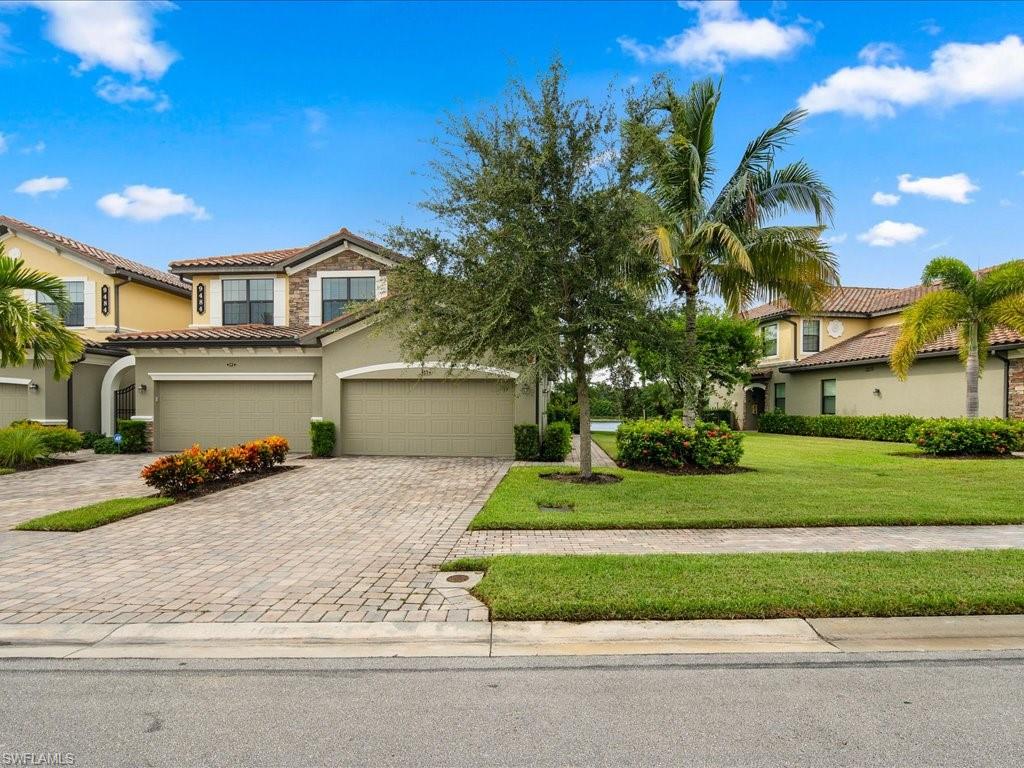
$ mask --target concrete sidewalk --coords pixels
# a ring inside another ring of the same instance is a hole
[[[334,623],[131,624],[114,627],[91,624],[0,625],[0,658],[321,658],[446,656],[450,657],[754,653],[1024,650],[1024,615],[992,616],[744,620],[566,622]]]

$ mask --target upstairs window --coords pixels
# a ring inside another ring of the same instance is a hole
[[[322,281],[322,322],[326,323],[340,316],[353,309],[355,305],[376,299],[375,277],[324,277]]]
[[[803,320],[802,325],[802,350],[805,352],[816,352],[820,351],[820,336],[821,320]]]
[[[257,324],[274,325],[274,279],[222,279],[223,301],[223,325]]]
[[[70,306],[68,311],[62,319],[65,325],[69,327],[83,327],[85,314],[84,293],[85,287],[83,281],[64,281],[65,289]],[[55,316],[59,316],[56,305],[50,297],[38,291],[36,297],[36,302]]]
[[[774,410],[781,413],[785,413],[786,395],[786,383],[774,383]]]
[[[821,381],[821,414],[834,415],[836,412],[836,396],[837,388],[835,379],[827,379]]]
[[[778,324],[763,326],[761,331],[764,344],[764,355],[770,357],[778,355]]]

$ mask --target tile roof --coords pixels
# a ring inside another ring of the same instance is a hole
[[[823,301],[819,313],[838,313],[867,314],[877,311],[877,307],[891,304],[904,289],[860,287],[837,287],[830,292]],[[778,300],[750,309],[742,314],[749,319],[764,319],[792,314],[793,310],[786,300]]]
[[[241,343],[254,342],[258,343],[277,342],[282,344],[297,343],[305,329],[293,327],[252,324],[239,325],[200,327],[174,330],[149,331],[117,334],[108,337],[108,341],[114,344],[140,346],[150,344],[161,344],[207,342]]]
[[[781,366],[780,370],[786,371],[838,366],[869,360],[883,360],[888,358],[901,330],[901,325],[893,325],[869,330],[795,363]],[[937,340],[921,349],[921,354],[952,352],[958,348],[958,334],[955,329],[949,331]],[[1000,325],[989,336],[989,345],[1024,345],[1024,335]]]
[[[181,293],[191,294],[191,284],[179,277],[155,268],[136,262],[65,236],[7,216],[0,215],[0,225],[15,231],[20,231],[60,248],[65,248],[88,260],[110,269],[117,273],[125,273],[129,276],[139,277],[171,288]]]

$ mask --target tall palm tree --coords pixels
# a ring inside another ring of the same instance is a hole
[[[25,364],[31,351],[34,365],[40,365],[47,360],[53,361],[55,378],[64,379],[70,376],[74,362],[83,354],[83,342],[78,336],[66,328],[60,318],[65,314],[69,306],[64,283],[57,277],[27,268],[21,260],[7,256],[0,244],[0,367],[13,367]],[[55,312],[42,305],[25,300],[23,291],[36,291],[49,297],[53,301]]]
[[[922,275],[923,285],[941,285],[938,290],[924,295],[904,311],[901,333],[891,353],[890,366],[899,379],[904,380],[922,348],[934,342],[951,330],[959,331],[959,354],[966,368],[966,411],[968,418],[977,418],[979,409],[979,381],[982,363],[987,356],[989,335],[996,326],[1002,325],[1024,334],[1024,260],[1014,260],[977,274],[959,259],[940,256],[927,264]]]
[[[695,361],[697,353],[696,316],[700,294],[719,296],[731,312],[738,312],[752,300],[786,299],[797,312],[810,312],[838,282],[837,260],[821,236],[833,214],[833,194],[804,160],[776,168],[775,155],[788,144],[806,113],[795,109],[748,144],[736,168],[715,195],[714,121],[721,94],[721,86],[707,79],[695,83],[681,96],[667,83],[653,101],[635,103],[625,131],[632,151],[648,184],[651,207],[644,245],[656,251],[665,268],[668,288],[684,301],[686,324],[684,355]],[[684,404],[688,420],[695,418],[698,370],[693,366]],[[797,213],[814,215],[814,225],[769,224],[782,216]]]

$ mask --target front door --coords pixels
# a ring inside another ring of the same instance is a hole
[[[745,391],[745,404],[741,429],[749,431],[756,431],[758,427],[758,422],[760,414],[764,412],[766,404],[766,389],[758,386],[752,386]]]

